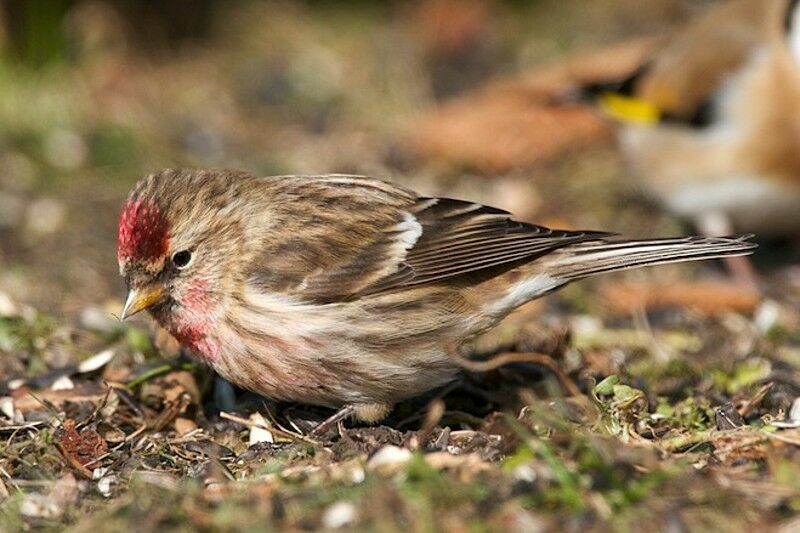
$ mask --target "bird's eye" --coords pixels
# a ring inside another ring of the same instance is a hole
[[[190,262],[192,258],[192,253],[188,250],[182,250],[175,253],[172,257],[172,261],[175,266],[180,269],[186,267]]]

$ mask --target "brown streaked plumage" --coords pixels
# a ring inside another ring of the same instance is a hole
[[[272,398],[335,407],[348,407],[358,419],[370,422],[382,419],[395,403],[451,381],[460,368],[453,356],[461,344],[493,326],[515,307],[590,274],[647,265],[746,254],[754,247],[743,238],[686,238],[633,241],[614,239],[608,233],[553,230],[515,221],[503,210],[457,200],[420,197],[413,192],[380,180],[345,175],[258,177],[235,171],[167,170],[145,177],[135,187],[121,215],[119,265],[131,291],[122,318],[146,308],[166,329],[229,381]]]

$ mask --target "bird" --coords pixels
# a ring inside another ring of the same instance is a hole
[[[621,150],[644,193],[654,198],[671,213],[692,223],[705,235],[729,234],[735,231],[756,233],[762,239],[800,240],[800,120],[800,17],[797,0],[733,0],[714,6],[688,23],[626,78],[587,84],[581,92],[620,124],[618,138]]]
[[[515,308],[579,279],[595,274],[642,266],[750,254],[755,246],[746,236],[624,240],[606,232],[557,230],[516,220],[504,210],[468,201],[424,196],[384,180],[344,174],[262,177],[236,170],[168,169],[147,175],[135,185],[120,213],[117,254],[119,269],[129,290],[120,319],[124,320],[145,309],[186,348],[235,385],[273,399],[338,409],[324,424],[350,417],[364,423],[379,423],[397,403],[453,381],[459,374],[458,352],[468,340],[491,328]]]

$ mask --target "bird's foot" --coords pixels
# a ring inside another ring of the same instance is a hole
[[[319,424],[311,431],[310,436],[314,437],[318,437],[323,435],[335,426],[347,418],[352,416],[357,420],[365,423],[372,424],[379,422],[385,418],[391,411],[394,406],[384,403],[379,403],[367,403],[347,405]]]

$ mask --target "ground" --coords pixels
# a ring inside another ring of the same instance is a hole
[[[310,421],[330,413],[323,410],[277,403],[217,384],[207,370],[141,317],[123,325],[116,320],[125,288],[116,273],[116,225],[120,206],[134,181],[149,170],[179,165],[240,167],[260,174],[354,172],[390,178],[429,194],[491,202],[538,223],[616,231],[634,236],[679,234],[690,229],[639,197],[608,129],[594,128],[593,141],[554,157],[493,168],[428,158],[415,151],[415,131],[447,99],[469,94],[496,77],[511,76],[609,43],[662,30],[700,8],[698,2],[614,0],[593,3],[544,0],[528,4],[430,1],[415,3],[235,3],[235,8],[214,10],[200,37],[141,42],[140,29],[101,3],[76,3],[62,21],[66,45],[40,66],[40,56],[6,54],[0,64],[0,441],[0,528],[110,531],[124,528],[185,530],[354,528],[366,530],[727,530],[800,530],[800,284],[793,245],[765,245],[755,259],[764,281],[762,295],[732,284],[723,267],[715,263],[654,269],[584,281],[523,309],[474,346],[474,359],[490,361],[504,354],[540,354],[531,359],[469,371],[450,387],[400,405],[381,426],[347,424],[320,438],[305,437]]]

